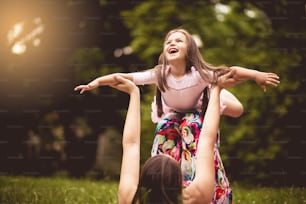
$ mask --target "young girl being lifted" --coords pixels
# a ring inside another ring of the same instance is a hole
[[[216,84],[220,75],[229,72],[232,74],[231,79],[226,83],[231,83],[224,87],[232,86],[246,80],[253,80],[266,92],[266,85],[276,86],[280,83],[278,75],[274,73],[263,72],[236,66],[229,67],[223,66],[216,67],[205,62],[192,36],[185,29],[173,29],[166,35],[159,64],[152,69],[149,69],[142,72],[126,73],[115,73],[99,77],[87,84],[76,86],[74,90],[83,93],[101,86],[115,86],[118,82],[115,78],[119,76],[132,81],[137,85],[155,84],[158,88],[152,109],[152,122],[158,122],[152,149],[152,156],[159,154],[168,154],[176,160],[180,162],[183,175],[183,183],[186,187],[194,180],[196,171],[195,163],[198,143],[202,126],[203,116],[207,106],[208,100],[209,90],[212,84]],[[214,201],[222,201],[230,203],[232,198],[231,191],[219,152],[219,136],[217,136],[214,152],[215,166],[216,171],[215,176],[215,192]],[[223,88],[220,93],[220,114],[227,115],[233,117],[239,117],[243,112],[243,107],[237,98],[228,91]]]

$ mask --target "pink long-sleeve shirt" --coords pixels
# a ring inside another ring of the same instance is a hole
[[[201,101],[204,88],[210,84],[202,79],[198,71],[197,72],[193,66],[190,72],[184,75],[180,80],[176,79],[170,72],[169,66],[166,71],[167,75],[167,83],[169,88],[164,91],[166,92],[161,92],[161,96],[163,105],[163,109],[164,115],[172,111],[182,112],[186,112],[198,110],[200,111],[201,107]],[[133,82],[138,85],[154,84],[157,85],[157,77],[154,71],[146,71],[144,72],[137,72],[133,73]],[[157,115],[156,105],[155,96],[152,105],[152,113],[151,117],[153,122],[157,122],[161,119]],[[221,97],[220,102],[221,111],[225,110],[224,109],[224,105]]]

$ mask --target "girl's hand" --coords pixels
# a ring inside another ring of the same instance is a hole
[[[94,89],[98,87],[99,86],[98,82],[94,81],[90,82],[89,84],[85,85],[80,85],[74,88],[74,91],[80,91],[80,94],[82,94],[86,91],[89,91]]]
[[[273,73],[262,72],[258,71],[255,76],[255,81],[261,88],[265,93],[266,91],[266,85],[270,85],[276,87],[277,87],[280,82],[279,77],[277,74]]]

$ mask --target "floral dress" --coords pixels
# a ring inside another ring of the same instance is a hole
[[[181,167],[183,174],[183,186],[188,186],[193,180],[195,176],[196,164],[196,151],[202,125],[202,118],[198,112],[186,113],[175,113],[173,112],[168,114],[158,123],[152,148],[151,156],[158,154],[168,154],[181,163]],[[215,193],[214,198],[211,204],[232,204],[232,191],[219,153],[220,139],[218,133],[214,149],[215,177]]]

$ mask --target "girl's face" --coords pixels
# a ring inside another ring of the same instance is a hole
[[[174,60],[185,60],[187,53],[187,46],[188,48],[187,40],[186,36],[181,32],[175,32],[171,34],[170,34],[166,40],[165,41],[164,45],[164,49],[163,51],[168,62],[170,62]]]

